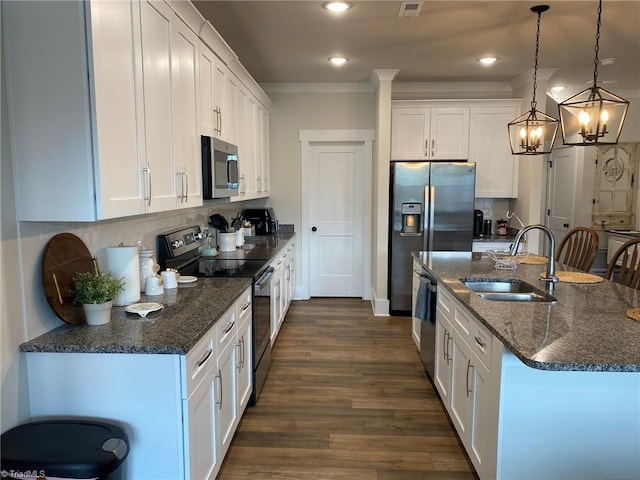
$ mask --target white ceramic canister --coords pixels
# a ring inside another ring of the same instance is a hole
[[[140,291],[145,293],[146,279],[155,273],[153,269],[155,262],[153,255],[153,251],[149,250],[141,249],[139,252],[140,274]]]
[[[218,237],[219,251],[226,252],[235,251],[236,247],[236,236],[235,232],[233,233],[225,233],[219,232]]]

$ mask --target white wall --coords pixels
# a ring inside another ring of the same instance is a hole
[[[372,92],[354,93],[340,93],[272,92],[266,86],[265,90],[273,102],[270,112],[270,159],[271,195],[267,203],[273,208],[280,223],[294,224],[298,232],[301,220],[301,149],[298,134],[300,130],[357,129],[375,129],[375,100]]]

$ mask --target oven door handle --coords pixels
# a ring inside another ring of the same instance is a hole
[[[270,266],[264,272],[256,281],[255,284],[256,289],[260,289],[263,283],[264,283],[270,279],[273,274],[274,270],[274,267]]]

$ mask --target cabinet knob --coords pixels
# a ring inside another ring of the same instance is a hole
[[[316,232],[317,231],[317,227],[315,226],[314,226],[311,228],[312,232]]]

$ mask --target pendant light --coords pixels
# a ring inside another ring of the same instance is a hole
[[[602,0],[599,0],[594,65],[593,86],[579,93],[559,104],[559,111],[561,120],[563,143],[567,145],[606,145],[617,144],[624,121],[628,110],[629,102],[620,97],[597,86],[598,67],[599,61],[598,57],[602,7]]]
[[[531,110],[509,123],[508,127],[511,150],[513,155],[538,155],[550,153],[552,147],[556,137],[558,128],[558,120],[537,110],[536,94],[540,29],[540,22],[541,14],[551,8],[547,5],[539,5],[531,8],[530,10],[538,15],[537,25],[534,72],[533,79],[533,93],[531,105]],[[544,149],[546,144],[549,149]]]

